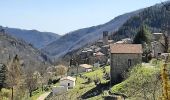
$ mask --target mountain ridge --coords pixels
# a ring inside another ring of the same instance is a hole
[[[31,68],[35,70],[38,70],[42,68],[46,68],[46,67],[51,65],[51,62],[49,58],[45,54],[41,52],[37,49],[26,43],[25,41],[19,40],[17,38],[13,37],[8,34],[0,32],[0,62],[1,63],[8,65],[8,61],[9,63],[11,59],[16,55],[18,55],[19,58],[23,64],[24,69],[28,69]]]
[[[52,42],[58,39],[59,37],[60,39],[60,35],[56,34],[57,33],[47,32],[41,32],[37,30],[30,30],[15,28],[3,27],[1,28],[5,29],[6,33],[10,35],[19,39],[21,39],[25,41],[30,44],[31,44],[35,47],[39,49],[40,49]]]
[[[124,23],[132,16],[142,11],[142,9],[136,11],[124,14],[117,17],[116,17],[108,22],[104,24],[99,25],[90,27],[77,30],[67,34],[61,37],[57,40],[53,42],[46,46],[47,47],[42,48],[42,50],[51,56],[55,59],[57,59],[72,51],[80,48],[84,46],[89,43],[95,42],[96,41],[102,37],[102,32],[105,31],[114,32],[118,30],[120,26]]]

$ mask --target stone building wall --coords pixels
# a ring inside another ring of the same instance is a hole
[[[160,53],[164,53],[164,50],[165,52],[163,45],[159,42],[155,41],[151,43],[152,51],[152,53],[153,57],[157,58],[162,54]]]
[[[131,67],[137,64],[141,64],[142,62],[142,54],[111,54],[111,69],[110,73],[111,77],[111,83],[117,83],[121,81],[122,77],[121,75]],[[131,65],[130,67],[130,63],[131,61]]]

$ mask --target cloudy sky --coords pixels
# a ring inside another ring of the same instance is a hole
[[[9,27],[25,29],[36,29],[40,31],[45,31],[54,32],[59,34],[63,34],[74,30],[87,27],[105,23],[117,16],[122,14],[136,10],[142,8],[154,5],[155,4],[166,0],[0,0],[0,25]]]

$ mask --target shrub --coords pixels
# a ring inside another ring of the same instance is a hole
[[[156,100],[153,98],[158,98],[160,96],[161,86],[161,82],[159,76],[160,78],[160,68],[154,67],[149,67],[138,65],[137,66],[132,68],[127,75],[129,77],[126,80],[112,87],[112,93],[121,93],[125,94],[129,97],[136,98],[138,100]]]

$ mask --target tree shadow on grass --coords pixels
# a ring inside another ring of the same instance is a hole
[[[110,85],[110,81],[107,81],[109,82],[98,84],[97,86],[83,94],[81,97],[82,99],[86,99],[96,96],[101,95],[99,94],[103,93],[104,90],[109,90]]]

